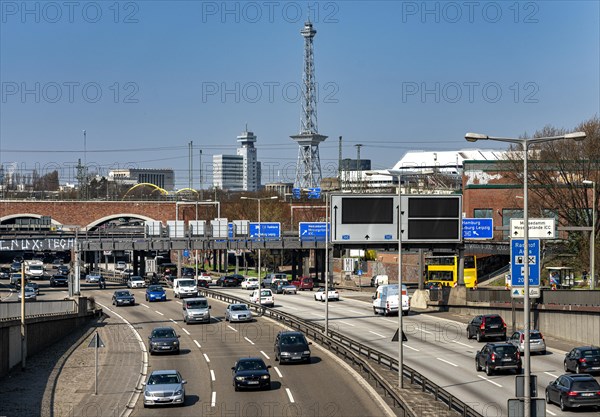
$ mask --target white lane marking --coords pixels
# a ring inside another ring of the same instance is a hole
[[[293,397],[289,388],[286,388],[286,392],[290,401],[290,403],[294,403],[295,402]]]
[[[211,403],[211,407],[215,407],[216,405],[216,392],[212,392]]]
[[[175,323],[177,322],[173,319],[168,319],[172,322]]]
[[[385,336],[380,334],[372,331],[368,331],[371,333],[383,338],[387,337]]]
[[[265,356],[266,359],[270,359],[270,358],[265,352],[261,350],[260,353]]]
[[[280,379],[281,378],[283,377],[279,369],[277,368],[279,367],[274,367],[274,369],[278,375]]]
[[[338,321],[335,322],[337,323],[343,324],[353,327],[355,327],[355,325],[351,323],[346,322],[342,320]]]
[[[452,342],[469,348],[471,347],[471,346],[467,344],[461,342],[455,341]]]
[[[433,333],[422,329],[418,329],[423,333],[427,334],[431,334]]]
[[[142,305],[144,307],[149,309],[150,307],[148,305],[141,303],[139,304]]]
[[[547,409],[546,408],[546,412],[551,415],[554,416],[558,415],[552,412]]]
[[[211,379],[213,382],[216,381],[216,377],[215,376],[214,370],[211,369],[210,371],[211,377]]]
[[[502,385],[495,382],[483,376],[479,375],[477,375],[478,377],[482,379],[499,387],[502,387]]]
[[[202,355],[204,356],[206,361],[209,362],[210,362],[210,360],[207,354],[205,353]]]
[[[212,316],[214,317],[210,317],[213,319],[218,322],[222,321],[220,320],[222,319]]]
[[[253,343],[248,337],[245,337],[243,338],[251,344],[254,345],[254,341]]]
[[[238,332],[238,330],[236,330],[236,329],[229,325],[227,327],[235,332]]]
[[[312,315],[319,317],[325,317],[321,314],[311,312]]]
[[[182,302],[181,301],[177,301],[178,304],[182,305]]]
[[[200,343],[196,340],[193,340],[195,344],[196,344],[198,348],[202,348],[201,347]]]
[[[546,374],[555,378],[558,378],[558,376],[549,372],[543,372]]]
[[[420,351],[419,349],[412,347],[403,343],[403,346],[412,350],[416,351]]]
[[[458,365],[448,361],[441,358],[436,358],[436,359],[451,365],[455,367],[458,367]]]
[[[155,310],[156,313],[162,316],[164,316],[164,314],[162,312]]]
[[[190,335],[190,332],[188,331],[186,330],[188,329],[182,328],[183,331],[188,335]]]

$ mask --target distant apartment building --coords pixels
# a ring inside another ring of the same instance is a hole
[[[118,169],[109,171],[109,181],[113,181],[122,184],[128,184],[133,185],[141,183],[146,183],[153,184],[168,191],[174,190],[175,186],[175,182],[174,171],[171,169],[148,169],[137,168],[133,169]]]
[[[234,191],[258,191],[261,187],[261,163],[257,161],[257,149],[253,146],[257,138],[252,132],[245,130],[241,135],[237,136],[237,141],[240,145],[236,151],[236,155],[213,155],[213,186],[220,189]]]

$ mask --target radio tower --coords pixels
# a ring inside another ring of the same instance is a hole
[[[315,79],[313,45],[313,39],[316,35],[316,31],[313,27],[311,22],[307,21],[301,33],[304,38],[304,61],[302,95],[302,110],[301,129],[299,134],[290,137],[299,144],[298,158],[296,170],[296,178],[294,184],[294,188],[309,188],[320,187],[322,177],[318,145],[328,137],[318,134],[317,123],[317,114],[316,109],[317,97]]]

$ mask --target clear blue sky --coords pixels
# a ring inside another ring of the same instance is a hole
[[[409,150],[443,151],[474,147],[463,139],[466,131],[513,137],[550,125],[570,129],[600,112],[600,13],[598,1],[477,2],[367,1],[314,2],[108,1],[75,2],[71,7],[59,2],[17,2],[1,0],[0,31],[0,160],[5,166],[13,162],[22,170],[59,168],[64,182],[79,158],[106,174],[107,169],[128,166],[174,168],[179,188],[188,185],[188,142],[193,140],[194,186],[198,187],[199,149],[204,167],[205,188],[210,186],[209,168],[214,154],[235,154],[236,138],[246,126],[258,136],[258,155],[263,164],[263,181],[292,181],[299,148],[289,137],[300,130],[301,104],[297,96],[302,74],[303,40],[300,34],[309,9],[317,34],[315,40],[316,77],[319,84],[318,131],[330,138],[319,147],[324,177],[337,167],[338,137],[343,136],[343,158],[356,158],[356,144],[362,144],[361,159],[371,159],[374,169],[390,168]],[[503,149],[503,143],[489,143],[490,148]],[[83,129],[88,131],[84,156]]]

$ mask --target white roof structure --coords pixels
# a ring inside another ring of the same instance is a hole
[[[394,170],[401,170],[408,173],[423,174],[434,171],[442,173],[460,175],[464,160],[505,160],[507,151],[493,150],[465,149],[467,150],[447,151],[434,152],[426,151],[408,151],[393,167]]]

